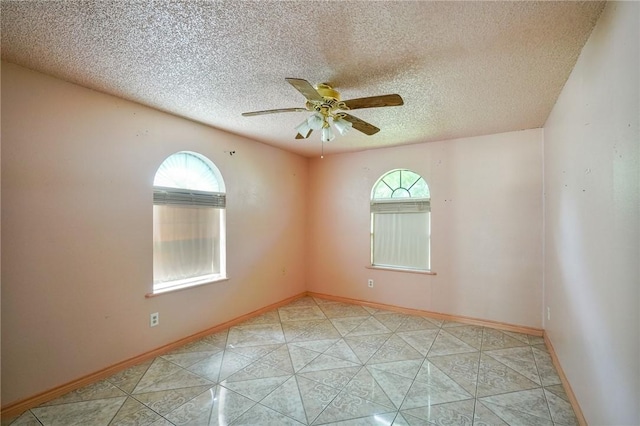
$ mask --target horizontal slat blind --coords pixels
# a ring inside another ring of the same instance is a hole
[[[407,213],[426,212],[430,211],[430,200],[421,199],[421,200],[413,199],[415,200],[399,201],[371,201],[371,213]]]
[[[159,187],[154,187],[153,200],[154,205],[177,205],[201,207],[226,208],[226,197],[224,193],[220,193],[194,190]]]

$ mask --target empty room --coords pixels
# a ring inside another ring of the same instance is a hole
[[[639,425],[640,416],[640,2],[221,1],[1,1],[1,348],[0,369],[2,425],[155,425]]]

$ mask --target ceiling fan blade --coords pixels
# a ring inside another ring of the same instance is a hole
[[[302,135],[299,133],[296,134],[295,139],[305,139],[309,137],[313,131],[313,129],[310,129],[306,136]]]
[[[312,85],[307,81],[303,79],[289,78],[284,79],[289,83],[304,96],[306,99],[314,101],[323,101],[322,97]]]
[[[388,94],[390,95],[385,95],[361,98],[347,100],[343,102],[350,110],[364,108],[379,107],[394,106],[398,106],[403,105],[403,100],[400,95],[396,94]]]
[[[367,135],[373,135],[381,130],[375,126],[349,114],[343,113],[340,114],[342,118],[352,123],[353,127],[358,130]]]
[[[278,109],[268,110],[249,112],[242,113],[242,116],[252,116],[269,114],[287,112],[304,112],[309,111],[305,108],[286,108],[282,109]]]

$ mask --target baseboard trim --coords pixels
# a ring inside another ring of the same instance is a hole
[[[532,335],[542,337],[545,330],[532,327],[516,325],[494,321],[454,315],[440,313],[416,309],[407,308],[355,299],[312,292],[307,292],[308,295],[317,298],[346,303],[354,303],[378,309],[390,310],[392,311],[414,315],[426,316],[431,318],[458,322],[473,325],[483,326],[505,331],[509,331]]]
[[[67,383],[24,399],[6,405],[0,409],[0,419],[8,419],[17,416],[30,409],[80,388],[111,376],[125,369],[141,363],[211,334],[221,331],[271,310],[279,308],[307,295],[307,291],[296,295],[230,320],[176,341],[115,364]]]
[[[570,403],[573,409],[580,426],[586,426],[588,425],[580,406],[568,380],[562,368],[556,353],[546,331],[543,336],[545,344],[552,359],[552,362],[557,371]]]

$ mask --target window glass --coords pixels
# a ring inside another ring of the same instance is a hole
[[[391,198],[393,193],[393,191],[390,186],[383,181],[380,181],[378,185],[377,184],[374,190],[374,198],[379,198],[377,199],[386,198]]]
[[[216,192],[225,192],[220,186],[221,177],[213,164],[204,157],[198,154],[191,152],[180,152],[170,156],[162,163],[157,172],[154,179],[154,186],[188,189]]]

